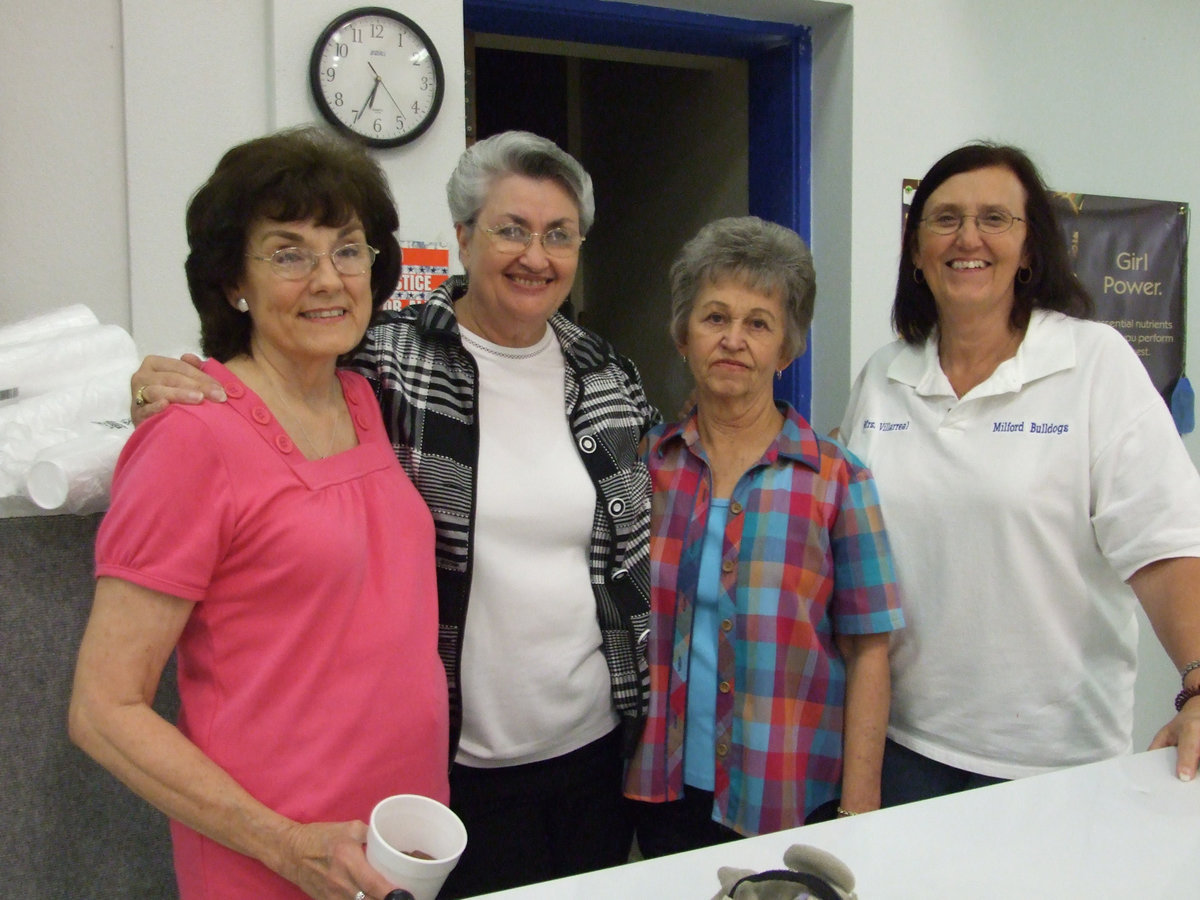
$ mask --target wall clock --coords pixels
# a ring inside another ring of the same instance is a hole
[[[438,52],[425,32],[411,19],[390,9],[366,7],[349,11],[335,18],[324,30],[313,47],[309,70],[311,92],[320,112],[337,129],[379,148],[399,146],[415,139],[429,128],[441,107],[444,91],[444,72]]]

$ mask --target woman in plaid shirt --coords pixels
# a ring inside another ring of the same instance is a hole
[[[712,222],[684,247],[671,272],[673,337],[695,378],[697,406],[684,421],[650,430],[646,453],[653,486],[651,558],[650,716],[627,775],[626,793],[640,803],[637,840],[644,855],[653,856],[801,825],[815,818],[869,811],[879,806],[880,769],[889,704],[888,633],[903,625],[890,551],[871,474],[838,443],[819,437],[794,409],[773,399],[773,378],[802,351],[813,311],[815,276],[808,248],[793,231],[749,216]]]

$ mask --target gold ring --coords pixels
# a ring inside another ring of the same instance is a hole
[[[144,394],[147,386],[143,385],[137,389],[134,400],[135,404],[140,407],[145,405],[150,402]]]

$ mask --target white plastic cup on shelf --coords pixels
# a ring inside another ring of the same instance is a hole
[[[108,505],[114,468],[121,451],[133,429],[120,429],[99,435],[91,434],[50,446],[38,453],[26,474],[26,490],[33,502],[43,509],[64,511],[77,514],[103,511]]]
[[[438,801],[420,795],[406,794],[389,797],[379,802],[371,813],[367,841],[366,857],[371,866],[396,886],[410,892],[416,900],[435,900],[445,880],[457,863],[466,845],[467,835],[465,827],[456,814]]]

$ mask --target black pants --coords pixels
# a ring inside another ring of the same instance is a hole
[[[712,819],[714,793],[685,785],[683,795],[679,800],[659,803],[634,802],[638,848],[645,859],[719,844],[739,839],[745,836]],[[836,799],[818,807],[805,820],[806,825],[835,818],[838,803]]]
[[[607,736],[564,756],[529,764],[490,769],[453,765],[450,775],[451,807],[465,823],[468,836],[466,849],[439,896],[440,900],[472,896],[625,863],[630,853],[633,828],[631,804],[622,795],[623,768],[619,728]]]
[[[714,793],[685,785],[682,797],[677,800],[658,803],[634,802],[638,849],[643,857],[647,859],[719,844],[742,838],[739,833],[712,819]]]

